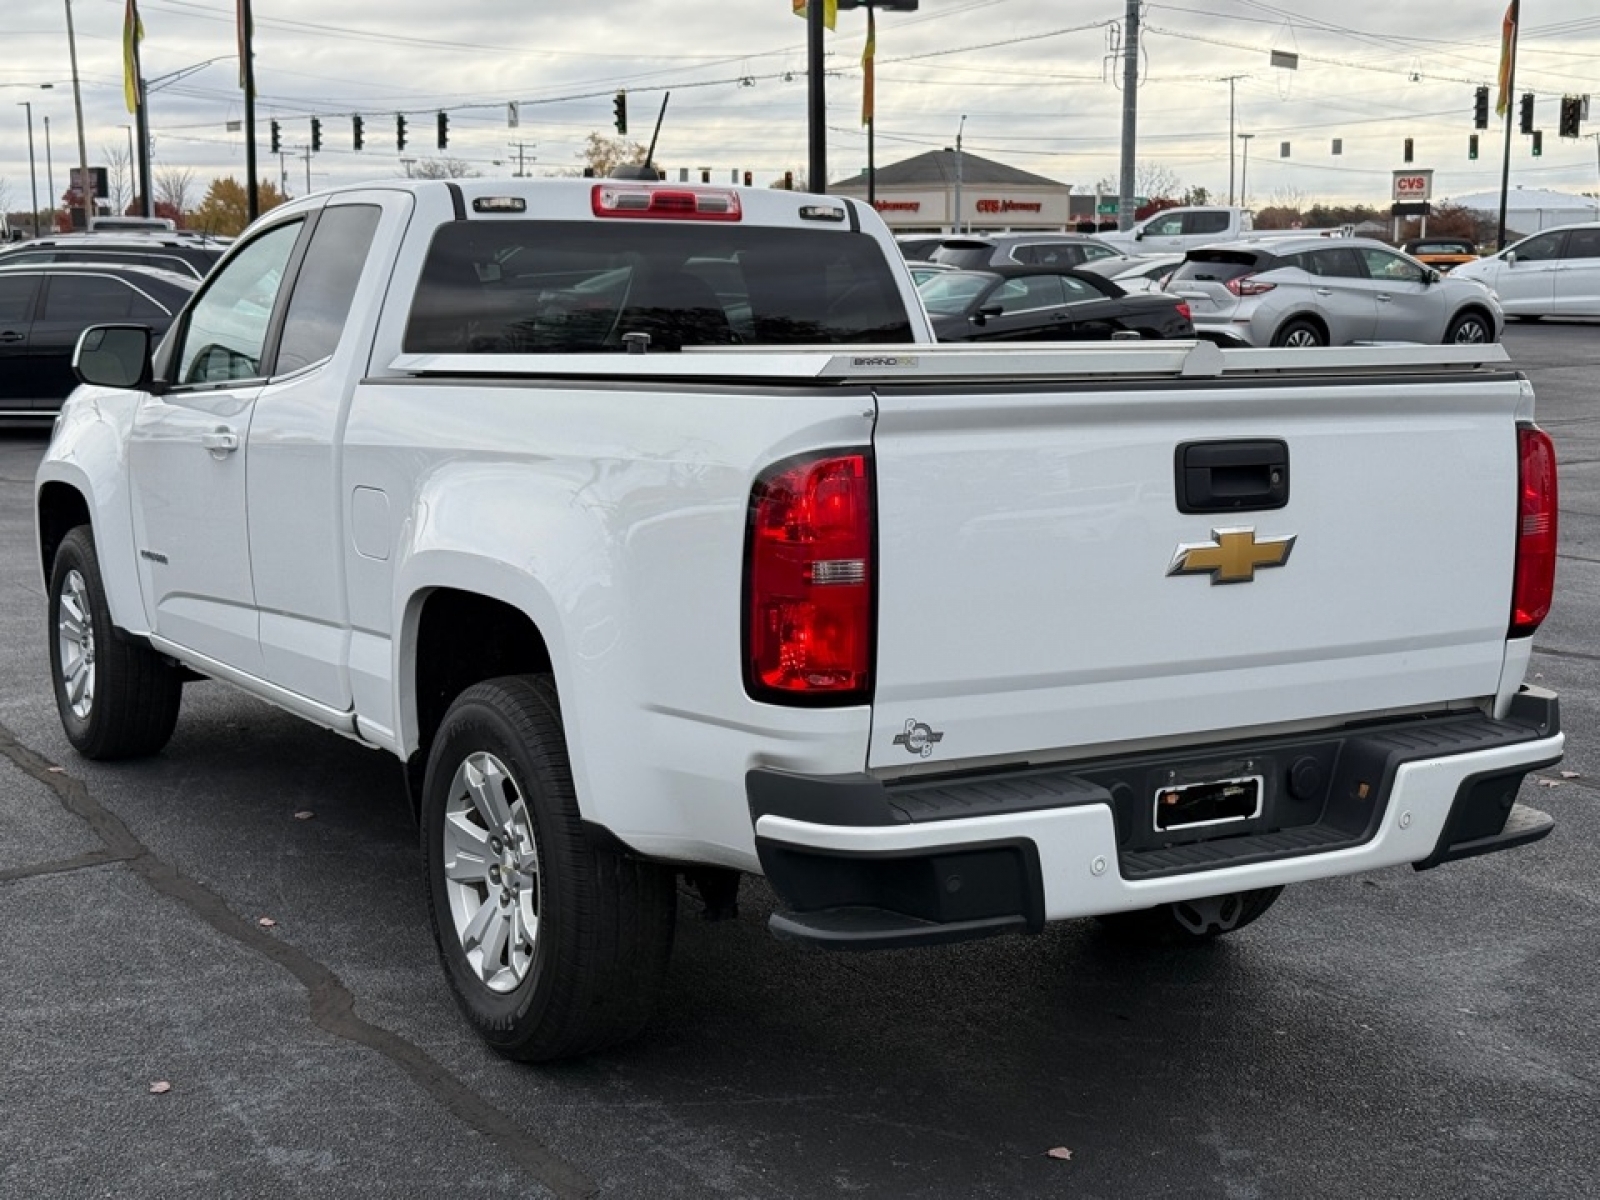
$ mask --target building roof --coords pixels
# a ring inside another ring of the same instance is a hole
[[[947,149],[927,152],[892,164],[875,166],[875,187],[942,187],[954,184],[957,177],[957,152]],[[964,186],[1039,186],[1068,189],[1072,186],[963,151],[960,155],[960,177]],[[868,178],[863,174],[831,183],[830,188],[866,188]]]
[[[1595,200],[1587,196],[1567,194],[1546,189],[1528,189],[1517,187],[1507,193],[1507,209],[1522,211],[1533,210],[1570,210],[1576,214],[1595,213],[1600,206]],[[1455,197],[1452,202],[1465,207],[1483,211],[1498,211],[1501,195],[1497,190]]]

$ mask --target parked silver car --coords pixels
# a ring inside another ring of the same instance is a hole
[[[1310,236],[1224,244],[1189,251],[1164,289],[1188,301],[1197,335],[1227,345],[1309,347],[1379,341],[1470,344],[1498,341],[1505,321],[1495,294],[1476,280],[1446,276],[1373,239]]]

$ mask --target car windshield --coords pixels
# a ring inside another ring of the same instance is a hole
[[[974,299],[986,289],[992,281],[991,276],[961,272],[947,272],[928,279],[918,286],[924,305],[931,314],[946,315],[957,315],[965,311]]]

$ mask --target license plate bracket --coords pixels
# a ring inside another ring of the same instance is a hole
[[[1261,815],[1264,795],[1264,780],[1262,775],[1243,775],[1184,784],[1172,783],[1157,789],[1154,797],[1153,828],[1159,833],[1225,825],[1251,820]]]

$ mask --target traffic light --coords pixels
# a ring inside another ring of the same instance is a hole
[[[404,114],[396,114],[396,142],[397,150],[403,151],[406,147],[407,131],[407,121]]]
[[[618,91],[613,100],[614,114],[614,121],[616,130],[619,135],[626,135],[628,131],[627,102],[625,91]]]
[[[270,153],[277,154],[281,152],[281,132],[279,122],[273,119],[270,123]]]
[[[1542,157],[1542,130],[1535,130],[1532,134],[1531,152],[1533,157]]]
[[[1490,89],[1486,86],[1480,86],[1476,89],[1474,103],[1474,128],[1482,130],[1488,128],[1488,118]]]
[[[1468,153],[1469,159],[1474,160],[1479,159],[1479,136],[1475,133],[1469,136],[1469,146]]]
[[[1414,162],[1414,140],[1410,137],[1404,138],[1403,149],[1403,161],[1408,164]]]
[[[1519,128],[1521,133],[1530,134],[1534,132],[1534,106],[1535,98],[1533,93],[1529,92],[1522,95],[1520,101],[1520,115]]]
[[[1575,96],[1564,96],[1561,102],[1559,128],[1560,136],[1564,138],[1577,138],[1581,136],[1582,98]]]
[[[363,150],[364,138],[364,123],[361,115],[352,115],[352,130],[353,150],[358,151]]]
[[[792,170],[785,170],[783,180],[783,189],[792,191],[794,187],[794,180]]]
[[[448,146],[448,132],[449,118],[446,112],[440,111],[437,115],[437,148],[444,151]]]
[[[751,171],[745,170],[743,173],[743,186],[748,187],[752,186],[753,180],[753,175]]]
[[[310,144],[312,152],[319,152],[322,147],[322,136],[320,119],[313,116],[310,120]]]

